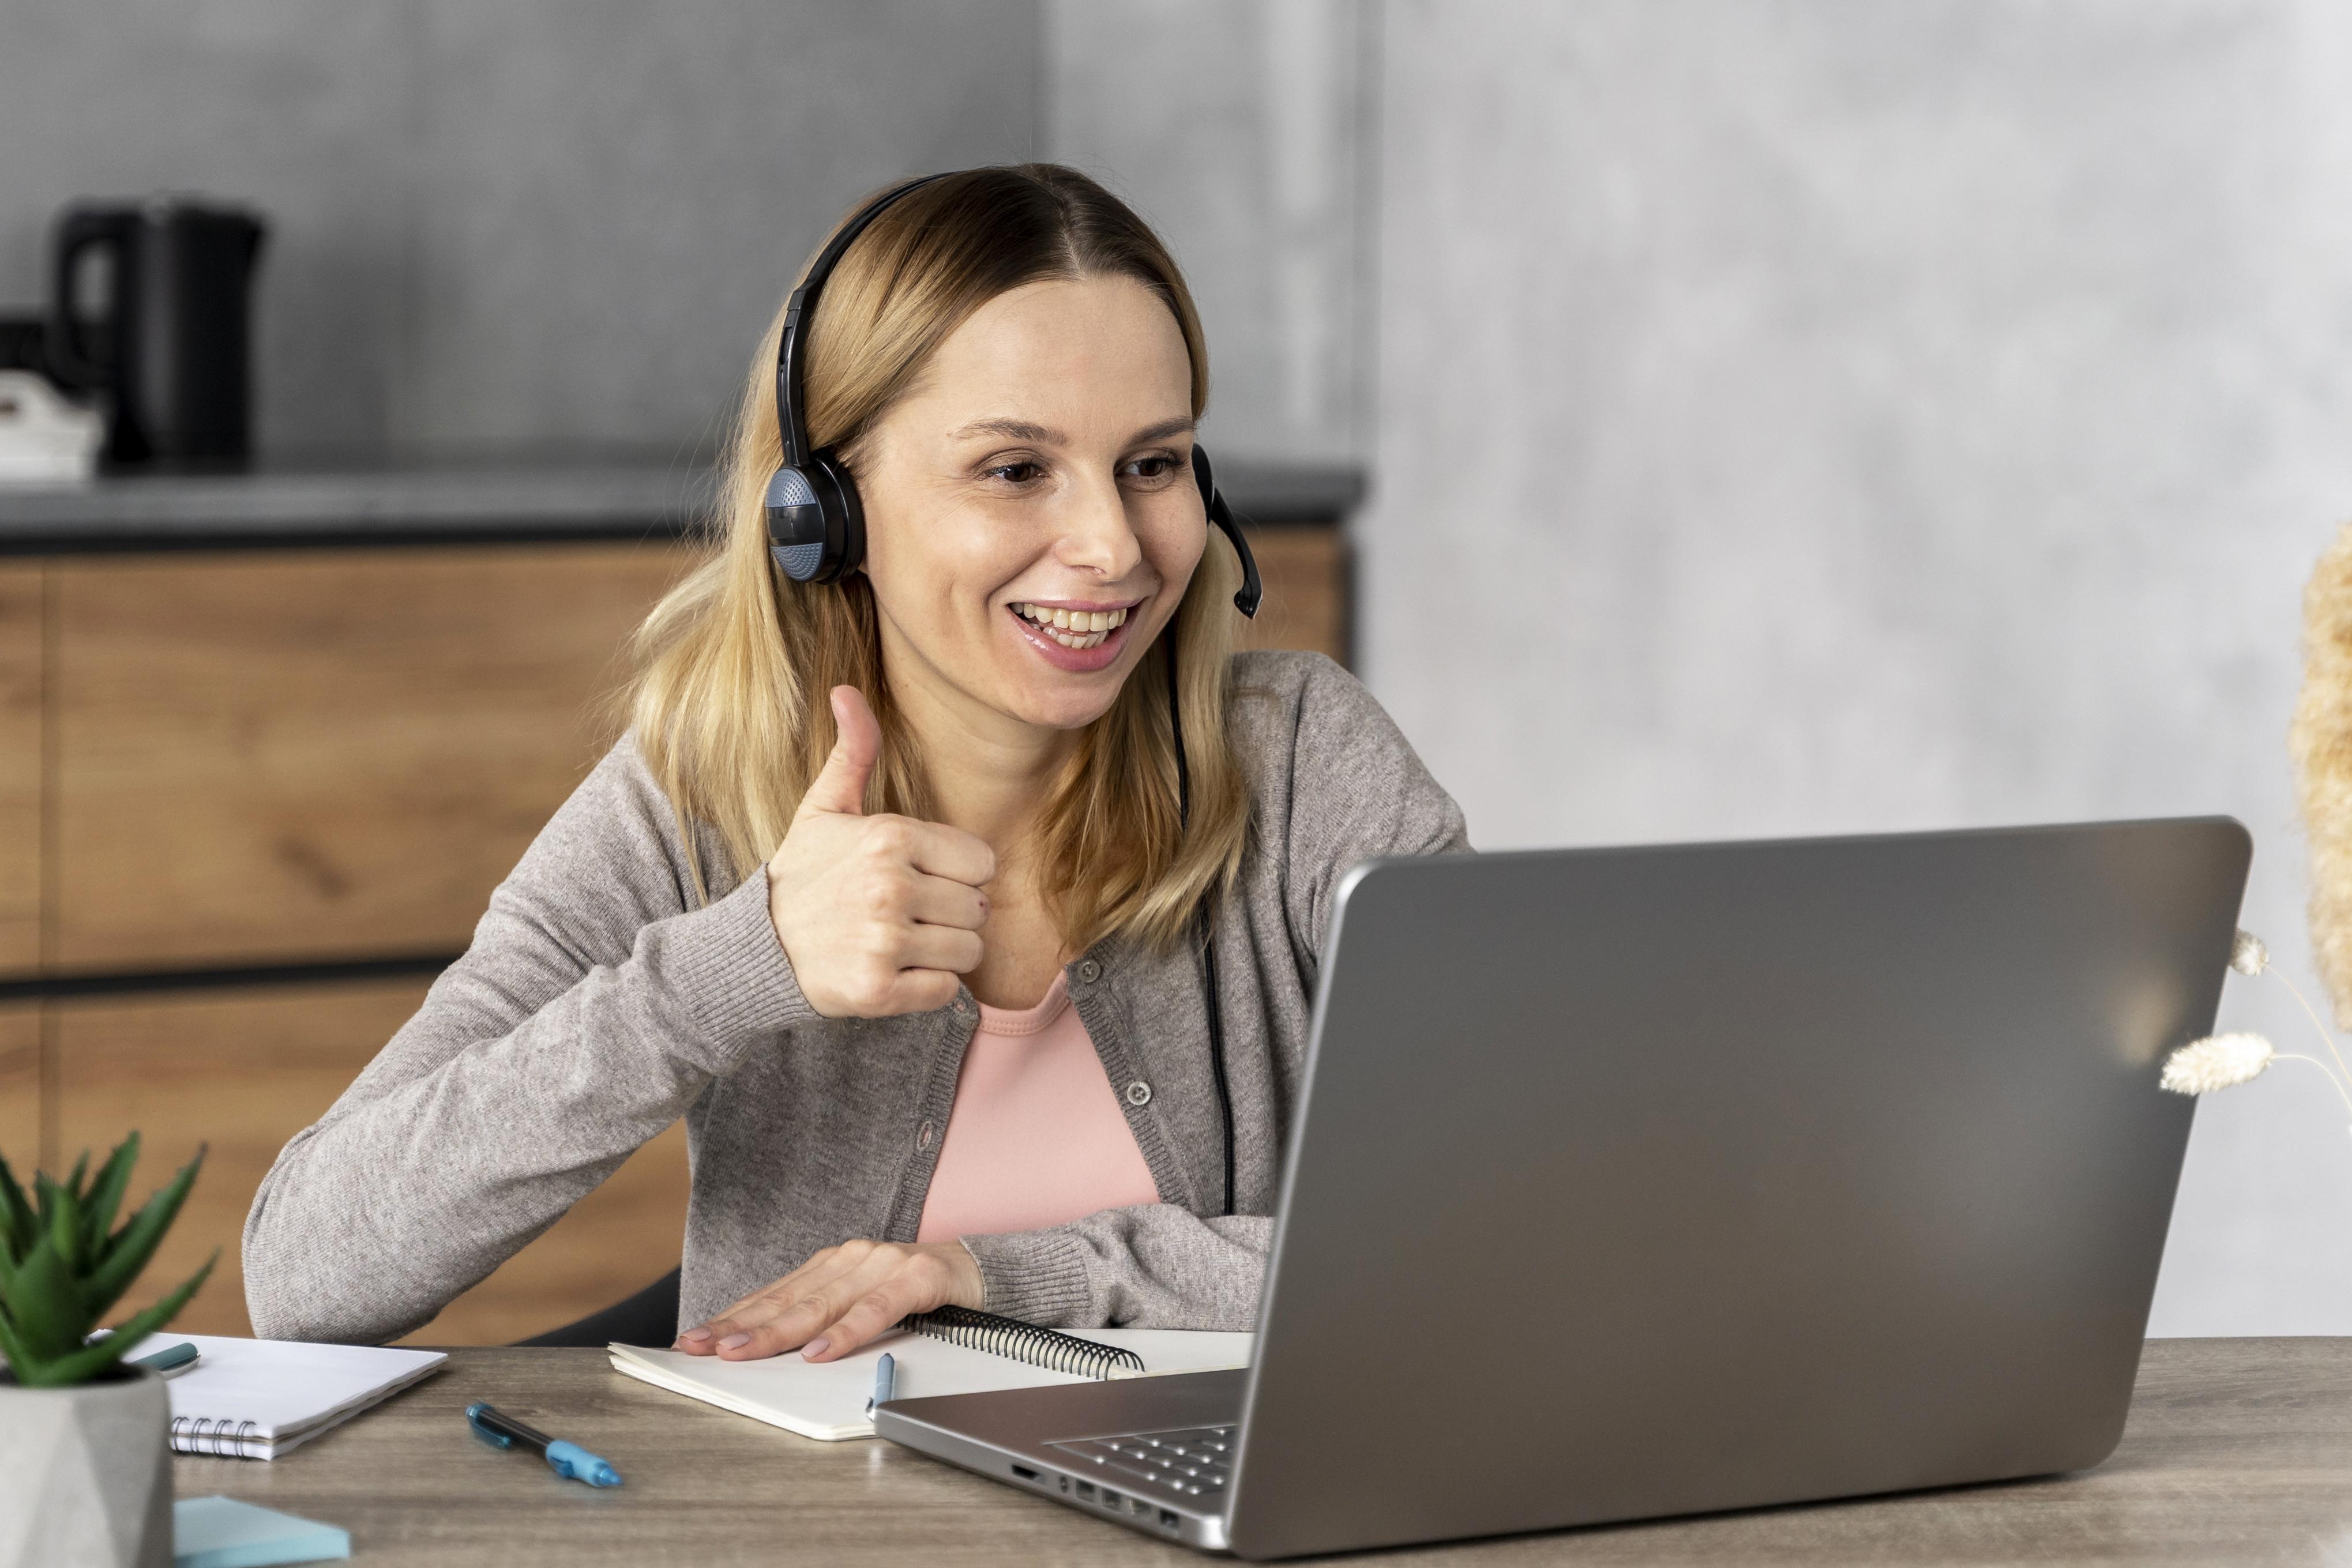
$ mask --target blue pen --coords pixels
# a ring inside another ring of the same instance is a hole
[[[866,1412],[869,1416],[877,1405],[894,1397],[895,1377],[895,1360],[891,1354],[885,1352],[877,1363],[873,1395],[866,1405]]]
[[[548,1465],[562,1477],[597,1487],[614,1487],[622,1483],[619,1474],[607,1461],[565,1440],[552,1439],[527,1425],[499,1412],[486,1402],[478,1401],[468,1405],[464,1414],[476,1435],[497,1448],[509,1448],[518,1441],[543,1453]]]

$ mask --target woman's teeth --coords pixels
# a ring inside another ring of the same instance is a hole
[[[1128,613],[1125,608],[1104,612],[1070,611],[1022,602],[1012,605],[1013,612],[1036,625],[1044,632],[1066,648],[1080,650],[1095,647],[1107,640],[1108,634],[1124,622]]]

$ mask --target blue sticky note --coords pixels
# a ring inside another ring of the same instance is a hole
[[[222,1496],[176,1500],[174,1510],[174,1568],[264,1568],[350,1558],[350,1539],[347,1531]]]

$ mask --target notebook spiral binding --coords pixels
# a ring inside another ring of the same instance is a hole
[[[1132,1350],[1105,1344],[999,1315],[957,1306],[947,1306],[903,1319],[901,1328],[1045,1369],[1104,1379],[1118,1372],[1143,1373],[1146,1369],[1142,1358]]]
[[[174,1416],[170,1425],[170,1446],[177,1452],[216,1457],[242,1457],[244,1444],[262,1440],[258,1424],[249,1420],[232,1425],[228,1420],[202,1417]]]

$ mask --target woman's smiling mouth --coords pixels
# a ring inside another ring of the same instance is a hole
[[[1122,605],[1105,611],[1047,605],[1023,601],[1009,606],[1015,614],[1032,622],[1066,648],[1083,650],[1098,645],[1126,621],[1129,606]]]
[[[1024,601],[1006,605],[1024,642],[1055,667],[1070,673],[1087,673],[1106,668],[1116,661],[1123,647],[1127,630],[1141,601],[1102,602],[1063,601],[1058,603]]]

